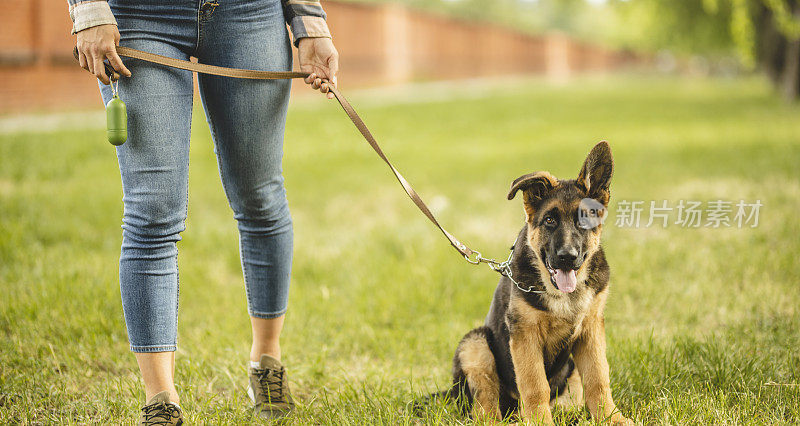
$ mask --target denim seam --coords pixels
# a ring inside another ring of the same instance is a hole
[[[177,349],[177,345],[148,345],[144,346],[130,345],[130,350],[135,353],[165,352],[176,351]]]
[[[179,251],[177,241],[175,242],[176,252],[175,258],[176,281],[176,294],[175,317],[175,346],[177,346],[178,334],[179,308],[180,282],[180,278],[178,262],[178,255]],[[189,168],[189,158],[187,154],[186,161],[186,170],[187,170],[185,183],[186,193],[185,197],[186,201],[183,218],[182,225],[184,232],[186,228],[186,223],[188,216],[189,192],[189,176],[188,172]],[[193,112],[194,111],[190,110],[189,117],[189,122],[191,124]],[[191,145],[191,138],[190,136],[186,142],[190,145],[187,148],[187,152]],[[192,99],[193,101],[193,94]]]
[[[273,319],[279,317],[283,315],[287,312],[287,307],[282,310],[274,313],[266,313],[258,312],[254,310],[250,309],[249,312],[249,316],[264,319]]]
[[[203,0],[198,0],[197,3],[196,25],[197,33],[195,46],[195,50],[194,52],[196,57],[199,51],[202,38],[201,33],[201,8]]]
[[[242,241],[241,232],[239,237],[240,241],[239,245],[240,249],[240,261],[242,268],[243,278],[247,303],[248,310],[251,310],[251,307],[254,306],[249,290],[247,269],[245,265],[244,254],[243,252],[244,248]]]
[[[220,5],[218,3],[214,4],[213,0],[198,0],[198,6],[197,21],[198,33],[196,45],[196,53],[200,51],[203,40],[202,34],[203,24],[208,23],[212,19],[214,10]],[[206,9],[206,5],[211,5],[211,10]]]
[[[178,252],[177,241],[175,244],[176,250],[176,254],[174,259],[175,263],[176,277],[176,294],[175,317],[175,336],[174,345],[177,346],[178,323],[179,313],[178,315],[179,305],[180,281],[179,275],[178,264]]]

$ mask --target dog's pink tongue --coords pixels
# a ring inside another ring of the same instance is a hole
[[[561,269],[556,269],[554,276],[558,289],[565,293],[569,293],[573,292],[576,288],[577,283],[576,270],[571,270],[565,271]]]

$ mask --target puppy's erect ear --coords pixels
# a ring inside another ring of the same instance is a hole
[[[508,194],[507,199],[512,200],[515,196],[518,190],[522,190],[525,210],[529,218],[533,217],[536,208],[541,200],[545,198],[550,191],[558,184],[558,180],[548,172],[544,171],[528,174],[515,179]]]
[[[585,191],[588,197],[596,200],[607,206],[610,199],[610,183],[613,171],[613,160],[610,147],[606,141],[600,141],[591,151],[587,157],[584,164],[579,173],[576,183],[578,187]]]

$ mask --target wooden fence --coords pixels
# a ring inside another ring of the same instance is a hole
[[[341,80],[347,87],[405,83],[412,81],[526,74],[544,75],[557,79],[564,79],[574,73],[612,71],[638,61],[633,55],[579,42],[561,34],[529,35],[486,22],[471,22],[425,13],[394,4],[381,5],[342,1],[323,1],[330,27],[341,56]],[[74,37],[69,35],[70,24],[65,1],[47,0],[14,0],[0,17],[0,113],[37,109],[85,108],[98,105],[99,97],[95,81],[87,73],[76,66],[71,56]]]

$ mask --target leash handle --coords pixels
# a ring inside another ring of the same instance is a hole
[[[329,85],[331,91],[348,117],[371,147],[381,159],[390,169],[408,196],[417,207],[443,234],[454,248],[469,262],[473,264],[485,263],[489,260],[482,257],[480,253],[471,249],[465,244],[461,242],[443,227],[419,195],[391,162],[385,154],[376,140],[364,122],[349,102],[336,87]],[[201,73],[235,78],[252,79],[291,79],[309,77],[309,73],[289,71],[267,71],[243,69],[224,67],[186,61],[122,46],[115,46],[118,55],[141,60],[165,66]],[[119,75],[111,65],[104,61],[105,71],[111,80],[119,80]],[[73,56],[79,60],[77,46],[73,50]]]
[[[120,79],[120,74],[111,66],[109,62],[103,60],[104,70],[105,68],[105,73],[111,81],[116,81]],[[76,45],[73,49],[73,54],[74,58],[78,61],[80,60],[79,55],[79,51]]]

